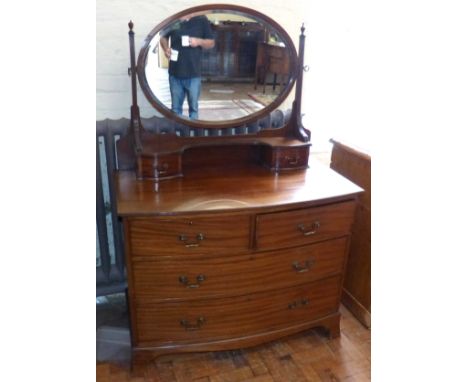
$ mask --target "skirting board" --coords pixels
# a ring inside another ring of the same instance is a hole
[[[343,291],[341,301],[349,310],[365,327],[370,328],[371,326],[371,313],[361,304],[345,289]]]

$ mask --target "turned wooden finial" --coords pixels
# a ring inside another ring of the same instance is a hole
[[[133,26],[134,26],[133,22],[130,20],[128,24],[128,25],[130,29],[131,32],[133,30]]]
[[[301,34],[304,35],[305,28],[304,23],[302,23],[301,30]]]

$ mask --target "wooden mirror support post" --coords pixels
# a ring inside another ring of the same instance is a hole
[[[302,95],[303,73],[306,69],[304,65],[305,36],[304,34],[305,28],[303,23],[301,29],[301,33],[299,43],[299,55],[297,73],[296,87],[295,94],[295,100],[293,106],[293,113],[292,115],[294,120],[293,124],[300,140],[307,142],[309,141],[311,136],[310,131],[305,129],[302,123],[301,107]]]
[[[279,128],[266,128],[255,134],[249,134],[233,136],[185,137],[180,137],[175,134],[156,134],[146,131],[142,125],[137,100],[137,89],[133,24],[130,20],[129,25],[129,33],[131,65],[128,72],[131,76],[132,96],[131,119],[129,133],[117,143],[119,155],[119,168],[124,169],[134,168],[138,179],[152,179],[158,181],[183,176],[184,161],[189,155],[190,149],[199,147],[224,147],[236,151],[235,155],[249,155],[250,160],[275,172],[303,169],[308,167],[308,163],[310,144],[310,132],[303,127],[301,114],[302,81],[304,66],[304,25],[301,30],[298,59],[293,61],[297,64],[295,69],[296,89],[290,120],[283,126]],[[218,126],[206,126],[206,128],[226,128],[221,121]],[[212,159],[216,162],[226,159],[222,157]],[[222,155],[223,149],[218,151]]]
[[[131,66],[129,69],[129,75],[131,76],[132,96],[131,119],[131,124],[132,136],[134,139],[134,145],[136,153],[141,152],[142,148],[141,144],[140,131],[142,127],[137,99],[136,71],[135,64],[135,51],[134,40],[133,23],[131,20],[128,25],[130,30],[129,33],[130,50]]]
[[[135,48],[133,27],[134,25],[131,20],[128,24],[129,30],[130,62],[130,66],[128,69],[128,74],[131,78],[132,104],[130,111],[130,124],[126,136],[117,141],[118,165],[120,170],[133,170],[136,164],[136,160],[142,151],[141,133],[143,129],[141,121],[139,108],[137,98],[137,80],[135,58]]]

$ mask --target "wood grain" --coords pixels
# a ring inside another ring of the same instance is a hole
[[[133,261],[134,286],[136,298],[140,301],[155,302],[171,300],[186,300],[213,297],[247,294],[271,289],[272,284],[278,289],[302,284],[341,273],[344,265],[344,255],[347,245],[347,237],[340,239],[313,244],[308,246],[293,248],[281,251],[271,251],[234,256],[228,256],[221,253],[211,256],[198,255],[182,256],[164,256],[156,257],[150,261]],[[193,286],[189,287],[180,281],[181,276],[185,276]],[[200,283],[196,278],[201,275],[205,278]]]
[[[243,338],[313,321],[338,311],[337,298],[341,284],[341,277],[333,277],[297,287],[275,292],[271,291],[239,296],[215,299],[201,299],[182,302],[169,302],[154,304],[137,304],[137,323],[138,331],[137,346],[142,347],[207,342],[225,339]],[[188,330],[180,323],[184,319],[193,330]],[[196,322],[203,316],[203,323]]]
[[[226,168],[214,167],[193,169],[181,178],[170,179],[159,183],[147,180],[138,181],[134,172],[122,171],[115,173],[115,188],[118,201],[118,212],[120,216],[170,215],[188,212],[192,214],[205,213],[243,211],[254,212],[267,208],[271,211],[315,206],[342,200],[348,200],[363,191],[360,187],[318,162],[311,160],[308,169],[292,171],[274,175],[268,169],[257,166],[247,166],[240,168]]]
[[[257,215],[256,233],[256,248],[261,249],[284,248],[292,245],[302,245],[341,236],[347,235],[350,231],[353,220],[355,207],[354,201],[349,202],[337,203],[321,207],[310,208],[290,211]]]
[[[299,170],[287,175],[274,175],[259,167],[226,168],[221,177],[217,168],[209,167],[188,171],[186,177],[157,183],[137,180],[124,173],[118,174],[119,206],[128,210],[123,216],[126,237],[127,263],[129,274],[129,297],[135,365],[151,361],[152,357],[173,352],[219,350],[254,345],[316,326],[323,326],[332,338],[340,335],[340,317],[337,313],[349,236],[355,205],[354,197],[361,189],[320,164],[307,170]],[[318,220],[320,224],[318,231],[309,236],[309,224]],[[305,224],[306,229],[298,230],[299,224]]]
[[[185,218],[177,217],[145,218],[134,218],[129,220],[131,245],[133,256],[154,256],[234,253],[244,252],[249,249],[250,216],[243,214],[201,217],[197,216]]]

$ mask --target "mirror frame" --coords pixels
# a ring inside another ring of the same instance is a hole
[[[259,12],[249,8],[235,5],[225,4],[207,4],[186,9],[171,16],[160,23],[151,31],[145,39],[139,54],[137,64],[137,73],[140,86],[147,99],[153,107],[157,109],[162,115],[181,124],[196,128],[227,128],[240,126],[260,119],[279,107],[290,93],[296,81],[298,74],[298,55],[294,44],[287,32],[276,22],[267,16]],[[183,16],[190,13],[210,10],[212,11],[217,10],[239,12],[245,13],[247,15],[274,28],[283,40],[285,44],[290,60],[291,74],[286,85],[272,103],[258,111],[241,118],[217,121],[213,120],[192,120],[178,116],[171,109],[166,106],[155,96],[148,83],[145,70],[150,44],[155,35],[168,25]]]

